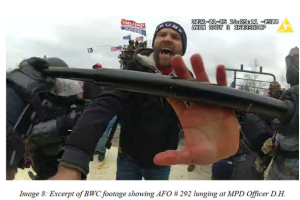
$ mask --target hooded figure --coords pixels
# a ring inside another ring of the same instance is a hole
[[[291,120],[287,122],[280,122],[277,118],[272,121],[272,126],[276,133],[275,143],[274,141],[273,143],[271,137],[264,145],[262,149],[266,154],[275,154],[272,165],[268,174],[267,179],[272,180],[299,180],[299,48],[295,47],[290,51],[288,56],[285,58],[286,62],[286,68],[287,70],[286,75],[287,81],[292,87],[286,91],[280,99],[288,103],[292,104],[294,108],[294,112]]]
[[[291,49],[288,56],[287,55],[285,59],[286,63],[286,67],[287,73],[286,71],[287,84],[288,82],[291,86],[298,85],[299,83],[299,49],[300,48],[296,47],[292,49]]]

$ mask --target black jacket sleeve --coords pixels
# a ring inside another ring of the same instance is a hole
[[[116,115],[119,115],[122,111],[125,105],[131,97],[132,93],[128,92],[121,91],[108,87],[106,87],[101,93],[99,97],[94,100],[84,111],[82,115],[79,118],[67,142],[67,147],[66,145],[65,151],[60,161],[59,166],[63,166],[76,169],[80,171],[85,177],[89,172],[89,163],[93,157],[96,146],[99,140],[102,136],[108,125],[110,120]],[[137,69],[136,61],[131,61],[124,68],[124,70],[132,70],[139,71],[142,69]]]
[[[66,145],[65,151],[60,161],[60,166],[71,167],[76,169],[80,171],[86,176],[89,172],[89,163],[93,156],[95,148],[99,140],[103,134],[110,120],[116,115],[120,114],[124,106],[127,101],[130,94],[126,92],[124,92],[110,88],[106,88],[106,89],[102,91],[101,95],[96,99],[87,107],[79,118],[67,142],[67,147]]]
[[[296,85],[287,90],[285,94],[283,95],[282,100],[287,101],[291,101],[294,105],[295,110],[292,118],[289,122],[285,123],[280,122],[277,118],[273,120],[272,125],[273,129],[286,137],[294,137],[299,138],[299,85]]]

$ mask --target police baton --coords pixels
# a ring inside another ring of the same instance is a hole
[[[58,78],[74,79],[76,80],[92,82],[106,86],[111,86],[117,89],[125,91],[142,93],[160,96],[168,98],[178,99],[193,102],[198,102],[206,104],[224,107],[238,111],[242,111],[262,115],[273,118],[277,118],[282,122],[286,122],[290,120],[294,112],[294,106],[292,102],[288,101],[283,101],[257,94],[217,85],[203,82],[187,80],[176,77],[167,76],[135,71],[114,69],[99,69],[95,70],[91,69],[65,68],[51,67],[47,69],[44,69],[42,73],[47,76]]]

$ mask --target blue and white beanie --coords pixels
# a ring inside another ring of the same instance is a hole
[[[158,32],[162,29],[165,28],[171,28],[176,31],[181,35],[182,43],[183,47],[182,52],[183,54],[181,55],[184,55],[186,51],[187,45],[187,37],[185,32],[182,26],[177,23],[170,21],[166,21],[168,22],[164,22],[158,25],[155,31],[152,43],[152,47],[154,46],[154,42]]]

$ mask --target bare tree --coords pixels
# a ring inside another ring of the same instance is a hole
[[[247,80],[243,80],[242,84],[243,89],[253,93],[262,93],[263,89],[261,89],[267,86],[267,83],[259,81],[259,76],[258,74],[246,73],[244,75],[244,79],[248,79]],[[258,71],[260,66],[260,65],[257,59],[254,59],[253,62],[250,62],[249,66],[252,70],[253,71]]]

